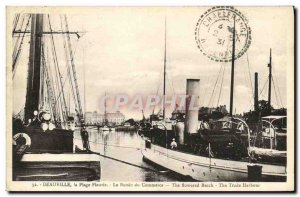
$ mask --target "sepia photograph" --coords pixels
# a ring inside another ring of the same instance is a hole
[[[294,6],[257,7],[235,6],[153,7],[18,7],[7,6],[6,11],[6,23],[7,59],[6,74],[7,94],[6,124],[7,172],[7,191],[126,191],[169,192],[182,191],[189,192],[214,191],[295,191],[295,92],[294,75],[295,63]]]

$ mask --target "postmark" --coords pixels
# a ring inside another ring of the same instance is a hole
[[[197,22],[195,30],[195,38],[197,46],[202,53],[210,59],[219,62],[230,62],[232,59],[233,31],[234,21],[235,19],[235,59],[237,59],[243,55],[247,50],[251,43],[251,29],[248,24],[248,20],[244,16],[242,13],[233,7],[229,6],[217,6],[209,9],[204,13],[200,17]]]

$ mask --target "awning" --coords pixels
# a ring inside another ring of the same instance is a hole
[[[271,120],[276,119],[280,119],[288,117],[286,116],[281,116],[272,115],[268,116],[262,117],[262,119],[270,119],[268,120],[273,119]]]

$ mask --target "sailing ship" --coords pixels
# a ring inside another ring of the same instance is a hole
[[[68,26],[67,16],[60,16],[62,31],[53,31],[49,15],[41,14],[17,14],[14,23],[13,36],[18,35],[17,38],[21,38],[21,41],[17,40],[15,45],[16,51],[13,55],[13,73],[16,72],[18,60],[25,34],[30,34],[30,44],[26,96],[24,111],[24,115],[13,116],[13,181],[89,181],[100,180],[100,161],[99,156],[91,153],[87,145],[88,141],[88,134],[84,127],[83,112],[81,105],[75,65],[71,42],[70,35],[75,34],[79,37],[77,32],[70,32]],[[74,118],[68,109],[65,99],[65,81],[69,79],[70,88],[72,92],[77,118],[80,122],[82,139],[85,149],[80,151],[80,153],[75,152],[74,137]],[[66,53],[67,75],[64,82],[59,68],[60,63],[57,58],[57,49],[54,40],[54,34],[61,34],[64,39],[64,49],[69,51]],[[52,52],[53,64],[50,64],[49,55],[47,55],[49,41]],[[23,29],[23,21],[19,26],[18,22],[27,20],[25,30]],[[49,31],[45,29],[46,23],[48,23]],[[27,28],[31,22],[31,27],[29,32]],[[57,81],[54,84],[53,75]],[[51,73],[55,70],[55,74]],[[15,29],[20,26],[20,29]]]
[[[262,127],[260,131],[255,134],[252,146],[249,149],[250,153],[254,155],[258,160],[265,161],[270,161],[285,164],[287,161],[286,139],[287,135],[286,130],[287,132],[286,125],[286,116],[272,115],[268,116],[262,117]]]
[[[229,116],[218,120],[212,125],[206,122],[198,121],[198,110],[189,110],[187,105],[184,116],[180,113],[176,114],[176,122],[168,122],[165,118],[165,111],[163,108],[163,120],[154,121],[156,125],[152,124],[150,128],[141,128],[138,132],[144,142],[145,146],[142,150],[143,160],[156,164],[176,173],[195,180],[204,181],[270,181],[274,182],[279,181],[286,181],[286,164],[270,162],[265,162],[258,160],[252,155],[251,136],[251,131],[245,120],[233,116],[234,69],[235,63],[235,20],[233,21],[233,36],[231,70],[230,111]],[[199,96],[200,79],[187,79],[186,91],[187,95],[186,104],[192,96]],[[164,74],[164,82],[165,84],[166,52],[166,43],[165,45]],[[175,146],[172,141],[176,141]],[[165,87],[164,89],[164,97],[165,95]]]
[[[102,126],[98,126],[98,130],[102,132],[116,131],[115,130],[115,128],[109,125],[108,124],[107,114],[106,107],[106,99],[105,100],[104,105],[104,124]],[[105,99],[106,98],[106,93],[105,92]]]
[[[259,125],[258,129],[253,137],[253,143],[249,149],[250,153],[257,159],[261,161],[270,161],[285,164],[287,161],[287,152],[286,148],[287,142],[287,131],[286,124],[287,118],[285,109],[279,114],[272,114],[271,111],[272,111],[271,100],[272,80],[274,83],[272,76],[272,50],[270,49],[269,63],[268,65],[269,71],[268,82],[269,80],[268,97],[267,108],[268,112],[267,116],[261,117],[258,123]],[[259,111],[258,106],[258,73],[255,73],[255,91],[254,108],[256,113]],[[275,88],[275,82],[274,84],[274,90]]]

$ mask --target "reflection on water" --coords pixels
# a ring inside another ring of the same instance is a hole
[[[144,143],[139,138],[135,132],[129,131],[124,132],[118,131],[105,132],[99,131],[95,128],[88,128],[90,144],[91,151],[102,153],[101,154],[111,157],[137,165],[153,169],[155,168],[144,162],[143,162],[140,148],[144,147]],[[106,158],[100,156],[101,166],[101,181],[178,181],[173,177],[169,174],[164,174],[151,171],[140,168]],[[76,131],[74,135],[76,145],[81,148],[82,144],[79,131]]]

